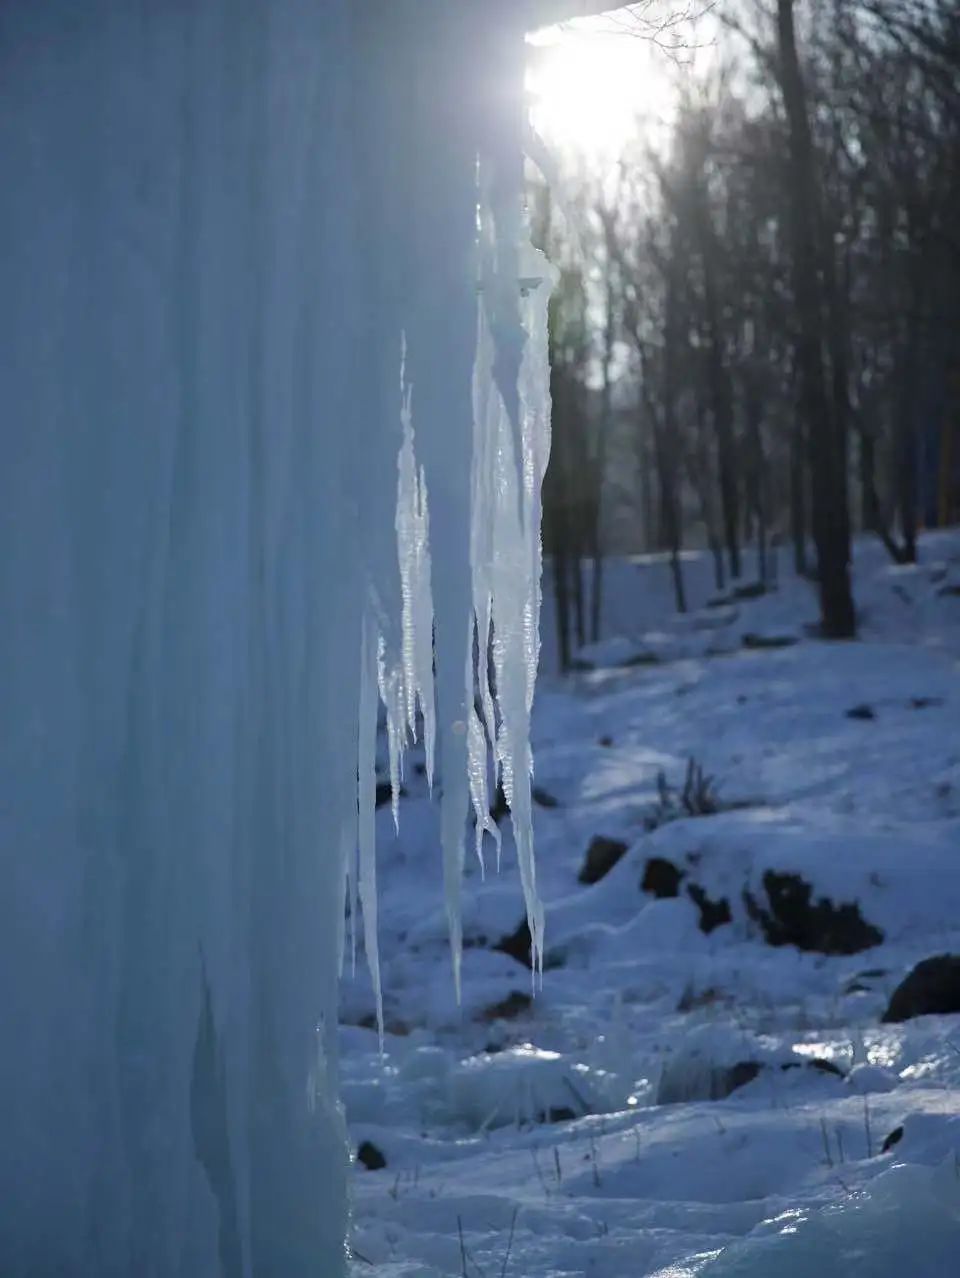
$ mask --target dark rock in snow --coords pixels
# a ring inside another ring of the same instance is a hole
[[[357,1152],[357,1161],[364,1165],[367,1169],[372,1171],[384,1169],[387,1165],[386,1158],[377,1146],[366,1140],[359,1145]]]
[[[724,1071],[714,1071],[714,1086],[722,1085],[727,1089],[720,1094],[712,1099],[720,1099],[752,1081],[762,1073],[769,1071],[775,1067],[770,1064],[751,1061],[743,1061]],[[823,1058],[815,1058],[808,1060],[788,1061],[781,1063],[779,1067],[782,1072],[804,1069],[845,1079],[844,1071],[832,1062]]]
[[[613,746],[613,738],[608,735],[603,735],[598,740],[598,744],[603,747],[608,748]]]
[[[525,916],[514,931],[504,936],[491,947],[494,951],[505,953],[527,968],[532,968],[532,940],[527,920]],[[566,958],[561,950],[545,951],[543,958],[543,970],[550,970],[562,966]]]
[[[654,857],[647,860],[641,884],[641,889],[659,899],[674,898],[679,895],[679,886],[686,873],[664,858]]]
[[[711,1006],[721,1000],[722,996],[719,990],[711,986],[697,993],[691,986],[687,986],[684,991],[676,1007],[679,1012],[688,1012],[695,1009]]]
[[[748,914],[761,928],[768,943],[775,946],[794,945],[800,950],[831,954],[852,954],[879,944],[883,941],[883,932],[864,919],[856,902],[836,904],[825,896],[813,901],[811,885],[796,874],[768,870],[762,878],[768,906],[761,905],[749,890],[744,890],[743,897]]]
[[[392,801],[392,787],[390,781],[378,781],[376,785],[376,792],[375,807],[378,809],[391,803]],[[407,792],[403,786],[400,786],[398,790],[398,797],[402,798],[406,796]]]
[[[758,581],[749,583],[741,585],[734,585],[732,592],[734,598],[742,600],[752,599],[762,597],[767,594],[767,587],[763,582]]]
[[[532,940],[528,922],[525,917],[515,930],[501,938],[492,948],[496,951],[503,952],[528,968],[532,967],[532,958],[531,954]]]
[[[504,999],[483,1008],[479,1015],[479,1020],[488,1021],[513,1019],[530,1009],[532,1002],[531,995],[516,990],[510,992]]]
[[[577,878],[581,884],[592,885],[604,878],[626,853],[628,845],[624,841],[600,835],[593,837],[588,847],[583,865]]]
[[[750,650],[780,649],[796,645],[799,641],[796,636],[784,635],[772,635],[766,636],[754,633],[745,633],[742,637],[741,642],[743,647]]]
[[[653,652],[642,651],[630,656],[621,663],[621,668],[627,669],[661,664],[662,660],[660,656]]]
[[[881,1153],[887,1153],[897,1145],[902,1140],[904,1133],[904,1128],[902,1124],[892,1130],[883,1142],[881,1149]]]
[[[912,709],[924,709],[943,705],[943,699],[939,697],[924,696],[911,698],[909,704]]]
[[[866,704],[859,704],[846,711],[846,717],[851,719],[867,721],[876,719],[876,714],[873,708]]]
[[[753,1080],[761,1073],[763,1066],[755,1061],[742,1061],[724,1070],[718,1070],[714,1072],[714,1082],[717,1089],[712,1099],[722,1099]]]
[[[682,1058],[663,1070],[657,1093],[657,1104],[680,1104],[704,1100],[715,1101],[726,1099],[731,1093],[755,1079],[765,1067],[762,1063],[751,1060],[743,1060],[731,1065],[707,1065],[703,1068],[698,1068],[695,1061],[685,1062]]]
[[[782,1070],[788,1070],[798,1068],[807,1068],[822,1073],[838,1077],[842,1079],[846,1077],[844,1071],[833,1062],[825,1058],[816,1057],[807,1060],[789,1061],[781,1065]]]
[[[572,1121],[582,1116],[577,1113],[571,1108],[563,1106],[549,1108],[538,1116],[538,1121],[551,1124]]]
[[[411,1027],[404,1021],[397,1019],[387,1019],[384,1023],[384,1034],[400,1037],[407,1037],[411,1032]],[[358,1027],[377,1032],[378,1026],[376,1013],[368,1013],[359,1018],[356,1022]]]
[[[727,898],[711,899],[700,885],[690,883],[687,889],[687,893],[698,909],[700,914],[699,925],[701,931],[708,934],[718,927],[729,923],[733,920]]]
[[[551,809],[559,807],[559,801],[551,794],[542,788],[537,786],[533,786],[531,792],[532,801],[541,807]]]
[[[887,1023],[900,1022],[922,1015],[960,1013],[960,956],[944,954],[924,960],[915,966],[893,993],[882,1020]]]
[[[493,803],[490,808],[489,815],[494,822],[499,825],[500,821],[509,813],[509,806],[503,788],[502,783],[498,782]]]

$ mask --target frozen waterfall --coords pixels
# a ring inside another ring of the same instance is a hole
[[[455,972],[459,980],[459,883],[469,797],[486,816],[487,730],[515,815],[523,888],[535,943],[543,936],[530,837],[528,721],[539,641],[539,490],[548,448],[545,264],[526,243],[522,209],[522,6],[511,0],[143,0],[7,0],[0,8],[0,827],[5,886],[0,902],[0,1272],[7,1278],[84,1274],[94,1278],[334,1278],[344,1267],[347,1149],[336,1093],[336,996],[346,891],[363,897],[368,957],[376,963],[372,756],[378,697],[386,702],[395,775],[411,725],[423,721],[444,782],[440,823]],[[484,721],[474,709],[475,635]],[[499,705],[493,709],[487,655],[489,637]]]

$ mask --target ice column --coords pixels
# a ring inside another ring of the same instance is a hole
[[[528,721],[538,596],[537,487],[546,449],[541,288],[522,298],[511,277],[524,274],[519,182],[519,5],[441,0],[147,0],[5,0],[0,10],[0,847],[6,883],[0,897],[0,1270],[6,1278],[73,1272],[108,1278],[334,1278],[344,1270],[347,1147],[336,1095],[336,984],[343,939],[343,883],[358,842],[363,850],[360,884],[372,929],[371,725],[379,691],[388,705],[396,770],[404,735],[419,704],[443,774],[442,827],[454,952],[459,953],[458,897],[471,759],[477,774],[477,727],[465,670],[476,618],[492,637],[499,712],[482,675],[481,700],[514,805],[532,932],[540,933],[529,845]]]

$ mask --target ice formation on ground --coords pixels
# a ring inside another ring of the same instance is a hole
[[[209,0],[201,5],[11,0],[0,13],[0,377],[4,398],[0,565],[0,840],[8,876],[0,907],[4,1133],[0,1163],[0,1267],[7,1276],[81,1271],[107,1278],[338,1274],[344,1262],[346,1147],[336,1096],[336,979],[343,941],[343,887],[358,842],[368,957],[376,968],[372,745],[379,692],[389,711],[395,785],[403,742],[419,705],[442,783],[442,840],[455,968],[461,943],[457,905],[469,791],[484,809],[484,726],[513,802],[533,938],[542,934],[530,843],[528,728],[539,597],[538,490],[547,451],[544,285],[521,297],[517,278],[546,270],[526,263],[520,189],[522,38],[520,6],[423,0]],[[485,726],[473,716],[475,628]],[[490,634],[499,705],[495,713],[484,663]]]

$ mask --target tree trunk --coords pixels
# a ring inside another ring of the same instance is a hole
[[[603,493],[606,465],[606,459],[611,413],[611,370],[613,355],[614,333],[613,285],[611,277],[611,253],[608,245],[606,267],[606,309],[604,331],[603,374],[600,418],[596,453],[595,506],[592,530],[592,541],[593,573],[591,595],[591,639],[594,643],[599,639],[602,607],[602,533]]]
[[[687,607],[680,555],[682,540],[682,513],[680,501],[680,480],[678,423],[676,417],[676,385],[675,360],[679,336],[677,330],[677,283],[676,248],[673,244],[668,269],[666,304],[665,308],[663,418],[658,440],[661,463],[661,497],[667,517],[667,527],[671,557],[671,568],[678,612],[686,613]]]
[[[698,175],[698,184],[695,196],[697,233],[703,267],[704,297],[708,334],[707,358],[711,405],[716,440],[722,523],[731,576],[737,579],[741,574],[739,531],[740,518],[733,422],[733,404],[729,373],[725,358],[721,313],[717,292],[717,244],[705,193],[699,183],[703,175]]]
[[[561,545],[559,540],[555,535],[551,558],[552,562],[555,611],[559,657],[561,672],[570,670],[571,659],[569,626],[569,601],[567,587],[567,558],[565,550]]]
[[[807,551],[807,516],[805,460],[806,450],[802,417],[798,411],[795,417],[790,454],[790,508],[791,536],[793,548],[794,571],[799,576],[804,577],[808,576]]]
[[[849,532],[846,484],[841,441],[835,410],[826,389],[823,355],[823,308],[818,247],[819,208],[812,140],[804,86],[796,49],[793,0],[778,0],[777,7],[780,81],[789,128],[789,200],[793,285],[798,325],[796,351],[800,406],[808,436],[813,532],[816,545],[822,633],[827,638],[842,639],[855,637],[856,619],[849,579]]]

